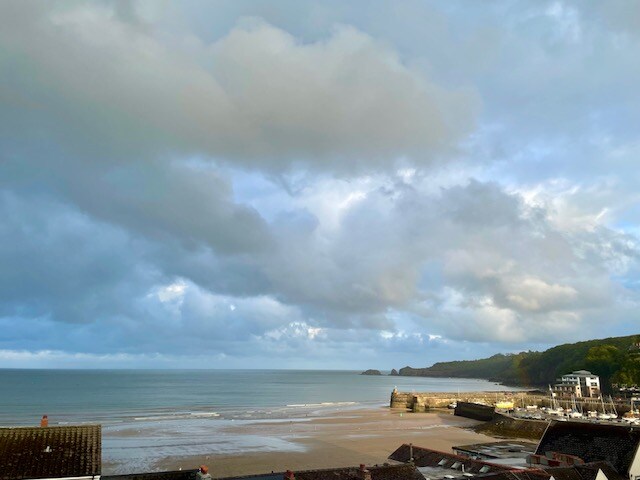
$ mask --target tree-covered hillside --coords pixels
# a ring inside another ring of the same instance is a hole
[[[603,388],[608,391],[612,383],[632,385],[640,385],[640,351],[637,347],[640,335],[626,336],[559,345],[543,352],[523,352],[516,354],[499,354],[484,359],[469,361],[440,362],[426,368],[416,368],[406,367],[399,370],[399,375],[416,376],[474,378],[483,378],[508,384],[526,386],[545,386],[552,383],[563,374],[576,370],[585,369],[597,374],[601,377]]]

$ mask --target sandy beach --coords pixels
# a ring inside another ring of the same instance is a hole
[[[285,439],[296,447],[293,451],[253,451],[249,449],[232,454],[221,454],[170,456],[158,460],[153,466],[153,470],[172,470],[196,468],[200,464],[209,464],[213,477],[253,474],[290,469],[297,470],[357,465],[361,463],[370,464],[382,464],[393,451],[405,442],[449,452],[452,446],[494,440],[487,436],[478,434],[466,428],[478,423],[472,420],[453,416],[450,412],[428,413],[410,413],[394,411],[384,408],[373,409],[332,412],[330,416],[315,418],[298,418],[279,421],[249,423],[225,427],[223,434],[254,436],[261,438]],[[103,466],[103,473],[107,475],[114,466],[107,461]]]

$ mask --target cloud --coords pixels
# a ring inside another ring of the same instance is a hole
[[[344,366],[381,367],[462,357],[634,331],[639,289],[638,135],[636,36],[630,28],[634,13],[617,3],[602,16],[576,5],[524,2],[483,7],[416,3],[398,8],[375,4],[368,13],[342,2],[329,7],[296,1],[281,11],[218,1],[215,7],[177,4],[161,9],[150,3],[13,2],[0,5],[0,146],[0,363],[13,365],[152,364],[241,366]]]
[[[304,44],[289,34],[260,20],[245,20],[217,41],[206,45],[189,36],[161,39],[135,24],[124,22],[108,4],[59,4],[5,5],[2,13],[6,23],[0,37],[10,54],[3,58],[3,71],[9,72],[3,97],[13,99],[0,122],[23,148],[34,140],[19,134],[27,126],[41,128],[46,134],[43,143],[62,143],[76,155],[93,157],[93,161],[172,154],[200,155],[266,171],[285,171],[298,164],[314,170],[353,172],[388,167],[406,155],[421,163],[432,164],[470,131],[478,99],[469,91],[440,86],[407,68],[390,47],[349,26],[337,27],[326,39]],[[46,78],[46,84],[33,81]]]

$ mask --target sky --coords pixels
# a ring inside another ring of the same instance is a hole
[[[639,333],[640,273],[640,3],[623,1],[303,1],[23,1],[0,1],[0,368],[216,368],[389,369],[548,347],[561,343]]]

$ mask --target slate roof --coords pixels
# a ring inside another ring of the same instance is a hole
[[[612,465],[608,462],[595,462],[588,464],[569,467],[560,467],[550,468],[543,470],[536,469],[518,470],[514,470],[491,473],[476,476],[476,480],[549,480],[552,476],[556,480],[595,480],[597,476],[598,471],[602,470],[609,480],[626,480],[626,478],[616,472]]]
[[[470,456],[481,456],[485,458],[496,458],[494,459],[504,458],[525,457],[529,454],[534,453],[537,447],[536,443],[526,441],[510,440],[489,442],[456,446],[453,447],[454,452],[466,454]]]
[[[13,480],[45,478],[57,478],[100,475],[101,471],[101,425],[84,425],[77,426],[0,428],[0,480]]]
[[[619,474],[626,475],[640,443],[640,428],[614,425],[594,424],[579,422],[552,422],[547,429],[538,446],[536,454],[543,455],[547,452],[558,452],[577,456],[581,458],[587,463],[602,461],[608,461]]]
[[[414,464],[418,467],[439,467],[462,473],[462,465],[464,465],[464,473],[469,473],[473,474],[508,471],[513,468],[510,466],[497,464],[485,461],[472,459],[467,457],[425,448],[413,446],[413,452]],[[410,458],[410,445],[404,444],[389,456],[390,459],[401,462],[409,462]]]
[[[626,480],[624,476],[620,475],[609,462],[593,462],[588,464],[570,467],[559,467],[546,469],[546,471],[557,480],[595,480],[598,472],[601,469],[609,480]]]

